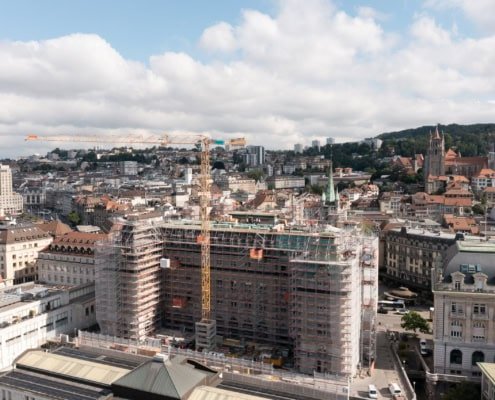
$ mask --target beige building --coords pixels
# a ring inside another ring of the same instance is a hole
[[[49,245],[52,241],[52,237],[35,225],[29,224],[21,224],[17,225],[0,225],[0,274],[4,285],[9,286],[15,284],[36,280],[37,276],[36,266],[35,265],[39,252]]]
[[[449,250],[442,274],[437,272],[433,286],[435,315],[433,320],[434,332],[434,372],[440,376],[438,380],[455,381],[454,377],[458,376],[471,381],[480,381],[481,371],[478,363],[485,362],[492,362],[495,358],[495,286],[493,282],[495,275],[495,243],[459,241]]]
[[[22,213],[23,209],[23,199],[22,195],[13,192],[12,183],[12,173],[9,166],[0,164],[0,211],[7,214],[18,214]]]
[[[56,237],[48,247],[39,253],[37,262],[38,276],[41,282],[53,284],[58,284],[77,285],[94,282],[95,278],[95,266],[94,251],[97,242],[106,239],[108,235],[102,234],[75,232],[71,232],[62,236]]]
[[[481,390],[481,395],[482,393],[481,400],[495,400],[495,363],[486,363],[482,362],[484,363],[479,363],[479,367],[482,373]]]

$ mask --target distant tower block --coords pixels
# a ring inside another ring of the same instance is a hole
[[[211,351],[215,349],[216,345],[216,320],[203,320],[199,322],[196,322],[195,326],[196,346],[196,351],[203,351],[201,350]]]

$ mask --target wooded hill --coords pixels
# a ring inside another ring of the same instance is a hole
[[[445,139],[446,149],[452,148],[461,153],[462,156],[469,156],[486,155],[488,151],[491,151],[495,142],[495,124],[491,123],[485,124],[459,125],[458,124],[442,125],[438,125],[439,131],[445,133]],[[428,145],[429,133],[434,131],[437,126],[422,126],[422,127],[394,132],[384,133],[376,136],[384,141],[383,149],[387,147],[394,147],[395,153],[404,156],[412,156],[416,153],[426,154],[426,150]]]

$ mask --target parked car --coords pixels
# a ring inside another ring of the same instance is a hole
[[[370,384],[368,388],[368,397],[371,399],[377,399],[378,397],[378,392],[376,386],[372,384]]]
[[[389,391],[392,396],[401,395],[402,395],[402,392],[400,386],[396,383],[390,383],[388,386]]]
[[[388,310],[387,310],[384,308],[380,307],[377,312],[383,314],[388,314]]]
[[[409,313],[409,310],[405,309],[399,309],[398,311],[397,309],[397,314],[404,315]]]

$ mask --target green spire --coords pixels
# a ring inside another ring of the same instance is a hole
[[[333,172],[332,163],[329,169],[328,180],[328,182],[325,191],[325,204],[331,204],[335,203],[336,199],[334,184],[333,179]]]

